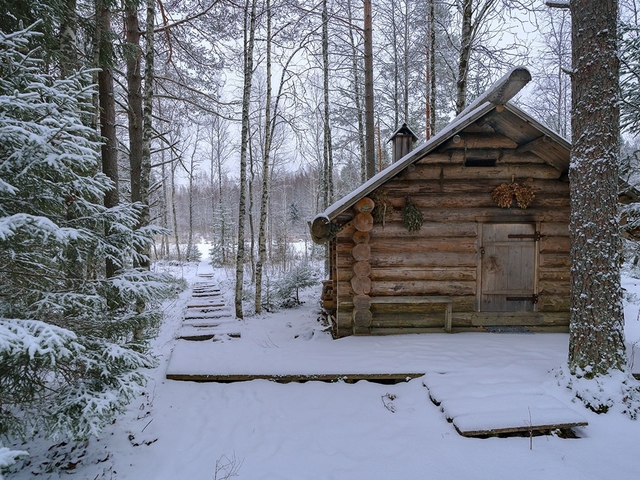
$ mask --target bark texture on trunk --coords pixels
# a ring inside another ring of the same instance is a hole
[[[367,179],[373,177],[376,172],[375,158],[374,123],[374,99],[373,76],[372,25],[372,9],[371,0],[364,0],[364,65],[365,87],[365,129],[366,173]]]
[[[471,53],[472,29],[473,0],[463,0],[462,9],[462,18],[461,41],[458,68],[458,73],[456,85],[456,115],[463,111],[466,105],[467,85],[469,61]]]
[[[114,84],[112,68],[114,52],[110,41],[111,25],[111,13],[108,7],[102,2],[97,2],[100,23],[99,30],[99,61],[101,69],[98,75],[98,81],[100,116],[100,131],[105,143],[101,146],[102,172],[114,182],[114,188],[105,193],[104,203],[105,207],[110,208],[117,206],[119,202],[116,125],[116,120],[114,90]],[[112,277],[115,273],[116,268],[113,262],[107,258],[106,265],[106,277]]]
[[[235,313],[238,320],[243,318],[242,302],[244,274],[244,257],[245,253],[244,242],[244,225],[246,218],[246,201],[247,161],[250,120],[250,103],[253,72],[253,57],[256,16],[256,0],[246,3],[247,19],[245,16],[245,47],[244,70],[244,81],[241,136],[240,161],[240,193],[238,223],[238,238],[236,262],[235,309]]]
[[[266,243],[266,227],[269,196],[270,155],[272,139],[272,124],[273,120],[271,114],[272,89],[271,68],[271,47],[272,37],[271,28],[272,24],[271,1],[266,0],[266,15],[267,21],[266,30],[266,87],[265,110],[265,132],[263,158],[262,173],[262,190],[259,225],[258,240],[258,258],[256,263],[255,276],[255,299],[254,303],[255,311],[259,315],[262,311],[262,285],[263,267],[266,261],[267,254]]]
[[[569,366],[571,373],[590,377],[605,374],[614,369],[624,369],[626,362],[624,341],[620,278],[620,239],[618,233],[617,202],[619,131],[618,59],[616,31],[618,4],[617,0],[571,0],[573,50],[572,115],[573,142],[570,167],[571,205],[570,233],[571,237],[571,304]]]

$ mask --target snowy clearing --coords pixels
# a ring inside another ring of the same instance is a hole
[[[314,382],[280,384],[265,380],[225,384],[165,380],[172,351],[180,341],[175,339],[192,292],[186,291],[167,308],[167,318],[155,345],[160,365],[153,371],[148,396],[132,403],[127,413],[107,428],[102,436],[79,446],[61,445],[47,451],[49,444],[39,441],[13,447],[31,452],[27,466],[6,476],[20,480],[37,478],[128,479],[383,479],[475,479],[479,478],[566,479],[638,478],[640,469],[636,456],[640,437],[640,425],[617,412],[598,416],[573,401],[568,391],[560,387],[551,370],[566,363],[568,335],[556,334],[488,334],[472,333],[412,335],[385,337],[351,337],[335,341],[318,325],[317,291],[307,291],[303,307],[239,321],[240,338],[230,338],[214,343],[216,370],[245,372],[259,367],[262,371],[339,372],[427,371],[458,376],[464,386],[473,380],[495,396],[498,407],[507,410],[514,399],[504,390],[507,383],[522,395],[529,389],[554,400],[588,422],[590,426],[573,429],[579,439],[563,439],[553,435],[532,438],[524,437],[476,439],[461,437],[429,397],[428,376],[389,386],[360,380],[355,384]],[[627,339],[638,351],[640,280],[625,277]],[[183,360],[203,369],[212,367],[199,352],[205,343],[193,343],[192,358],[178,348]],[[215,270],[212,281],[220,283],[227,305],[232,305],[231,281],[223,270]],[[192,284],[211,268],[205,264],[182,267],[180,274]],[[48,462],[61,464],[67,470],[48,472]],[[456,397],[442,385],[438,395]],[[467,409],[472,402],[468,397],[462,402]]]

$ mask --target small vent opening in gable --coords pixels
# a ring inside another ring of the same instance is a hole
[[[495,167],[496,165],[497,159],[493,158],[476,159],[472,158],[465,158],[465,166],[470,167]]]

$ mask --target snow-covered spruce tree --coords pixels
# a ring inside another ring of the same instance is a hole
[[[105,209],[102,203],[105,194],[114,184],[100,172],[100,144],[95,132],[82,123],[92,115],[90,73],[82,72],[63,80],[56,80],[43,73],[38,51],[29,51],[29,39],[36,34],[29,28],[15,33],[0,33],[0,286],[0,437],[24,436],[36,432],[54,437],[84,438],[97,433],[135,396],[142,392],[146,377],[140,369],[153,364],[142,343],[132,341],[134,332],[141,329],[149,334],[160,321],[159,302],[176,290],[169,277],[130,268],[139,246],[148,244],[154,231],[148,228],[136,230],[139,208],[128,203]],[[107,257],[117,266],[116,275],[107,279],[104,271]],[[142,300],[149,308],[139,314],[134,307]]]
[[[573,73],[572,78],[572,124],[573,140],[570,169],[571,203],[570,231],[571,239],[571,303],[569,355],[570,385],[578,397],[594,411],[603,412],[619,406],[634,418],[640,409],[640,394],[627,368],[625,350],[620,275],[620,242],[617,210],[618,190],[618,159],[620,135],[619,90],[618,85],[617,24],[618,4],[617,0],[571,0]]]

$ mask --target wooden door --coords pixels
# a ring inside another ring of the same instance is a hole
[[[535,298],[535,254],[537,246],[535,224],[484,224],[482,228],[481,273],[481,311],[490,312],[504,312],[533,311]]]

